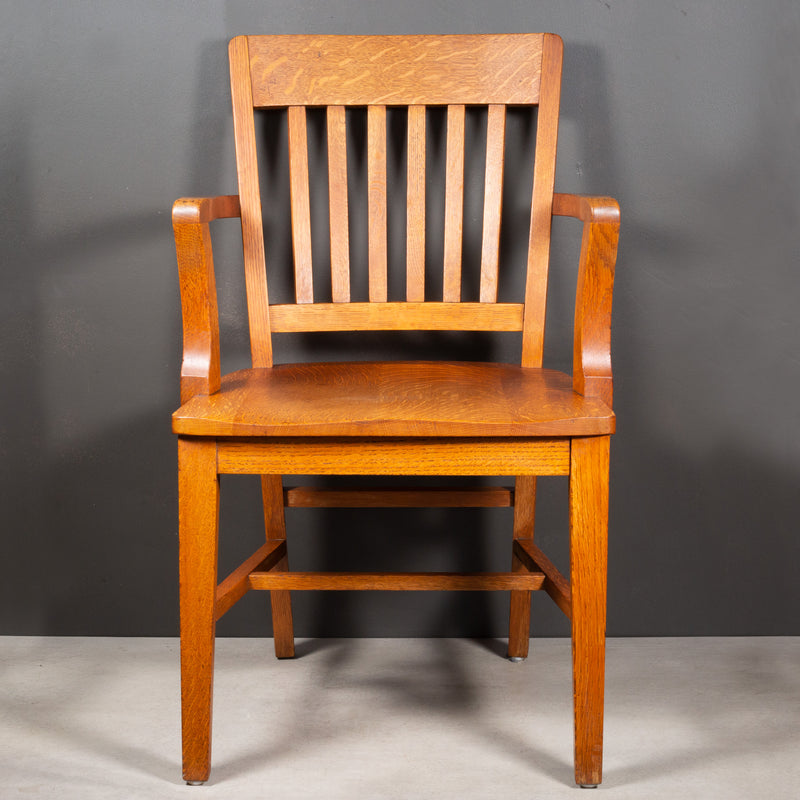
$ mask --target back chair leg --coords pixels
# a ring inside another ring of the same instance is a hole
[[[216,468],[216,442],[179,438],[179,491],[181,686],[183,752],[183,777],[189,783],[202,783],[208,779],[210,768],[215,622],[215,603],[217,579],[219,486]]]
[[[528,657],[531,608],[531,591],[513,590],[510,593],[510,612],[508,656],[512,661],[521,661]],[[515,486],[514,515],[514,539],[533,539],[535,510],[536,476],[517,476]],[[512,554],[512,572],[525,572],[526,568],[516,554]]]
[[[275,652],[277,658],[293,658],[295,654],[291,594],[289,590],[271,590],[270,594]],[[286,537],[282,477],[273,475],[265,475],[261,477],[266,536],[267,541],[284,540]],[[275,571],[288,571],[288,555],[278,562]]]
[[[582,786],[597,786],[602,780],[606,596],[609,452],[609,436],[572,439],[569,500],[570,534],[570,575],[572,606],[572,636],[575,736],[575,781]]]

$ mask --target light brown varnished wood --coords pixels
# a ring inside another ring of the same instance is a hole
[[[228,575],[218,586],[216,591],[215,616],[216,622],[228,611],[250,590],[249,575],[255,571],[267,571],[277,564],[279,560],[285,557],[286,551],[286,545],[284,541],[273,541],[266,543]]]
[[[408,108],[407,181],[407,266],[406,297],[407,301],[420,303],[425,300],[425,150],[426,122],[424,106],[415,105]]]
[[[522,345],[522,365],[528,367],[538,367],[542,365],[544,342],[544,329],[547,293],[551,221],[559,115],[563,43],[558,36],[548,35],[544,37],[543,47],[541,89],[537,119],[536,156],[534,167],[531,216],[525,296],[525,320]]]
[[[386,157],[386,106],[369,106],[367,113],[368,220],[369,298],[370,302],[387,302],[387,214]]]
[[[217,301],[211,237],[208,223],[215,218],[239,216],[238,197],[220,197],[216,198],[183,198],[173,205],[173,224],[180,283],[183,326],[183,355],[181,369],[181,402],[186,402],[196,394],[211,394],[220,388],[220,355]]]
[[[510,658],[527,658],[529,649],[531,605],[531,594],[526,591],[512,591],[510,597],[508,654]],[[515,542],[522,538],[532,538],[534,529],[537,479],[535,475],[520,475],[516,477],[515,488],[513,536]],[[521,560],[515,548],[512,548],[512,572],[529,572],[529,566]]]
[[[312,305],[273,305],[270,312],[273,332],[367,331],[390,330],[429,330],[518,331],[522,329],[523,309],[522,304],[439,303],[371,302],[367,303],[316,303]],[[379,284],[381,296],[385,296],[385,282]]]
[[[350,299],[349,245],[349,217],[347,171],[346,122],[345,108],[341,106],[329,106],[327,111],[328,168],[329,182],[331,268],[332,299],[334,303],[347,303]]]
[[[488,110],[485,181],[484,186],[484,207],[482,241],[480,296],[480,303],[495,303],[497,298],[499,262],[500,228],[501,224],[506,114],[504,105],[490,105]]]
[[[252,88],[250,77],[250,58],[247,37],[236,37],[230,42],[229,50],[234,136],[241,211],[242,231],[247,303],[253,367],[268,367],[272,365],[272,344],[269,321],[269,310],[261,200],[259,187]]]
[[[445,216],[443,270],[443,301],[447,303],[458,303],[461,299],[461,281],[463,234],[464,170],[465,105],[449,105],[447,113]]]
[[[614,431],[614,415],[602,401],[575,394],[568,375],[552,370],[530,370],[506,364],[451,362],[337,362],[331,363],[281,365],[265,370],[244,370],[224,376],[219,394],[195,397],[173,414],[173,430],[178,434],[206,436],[376,436],[390,437],[459,436],[550,437],[605,434]]]
[[[537,103],[543,34],[514,34],[510,35],[413,36],[246,36],[251,56],[254,103],[258,107],[301,105],[400,105],[490,104]]]
[[[183,736],[183,776],[186,781],[206,781],[209,775],[211,752],[211,724],[216,606],[219,490],[216,468],[216,443],[212,440],[196,440],[180,438],[178,444],[180,609],[182,726]]]
[[[286,532],[283,497],[283,483],[280,475],[262,475],[261,480],[266,540],[269,545],[279,542],[285,544]],[[295,655],[293,618],[290,592],[277,590],[270,593],[270,599],[272,615],[274,646],[277,658],[291,658]],[[281,556],[275,564],[268,567],[277,571],[287,572],[289,568],[288,553],[284,545]]]
[[[545,581],[542,587],[569,619],[572,615],[571,602],[571,591],[569,583],[552,562],[530,539],[514,539],[514,550],[517,557],[524,565],[526,569],[533,571],[542,571],[545,575]]]
[[[287,573],[265,572],[251,574],[249,578],[251,588],[270,590],[335,590],[406,591],[504,591],[523,588],[528,591],[540,589],[544,581],[544,573],[526,573],[522,574],[504,573],[377,573],[295,572]]]
[[[332,437],[312,438],[291,438],[245,439],[241,438],[221,439],[218,444],[218,471],[223,474],[263,474],[267,473],[333,475],[502,475],[508,472],[516,474],[567,475],[569,470],[569,441],[565,439],[499,439],[493,438],[397,439],[389,438],[365,440],[355,437],[337,439]]]
[[[616,200],[609,197],[599,197],[566,193],[553,193],[553,215],[569,216],[585,222],[618,225],[620,220],[620,209]]]
[[[527,656],[530,625],[530,592],[542,588],[572,620],[576,781],[591,785],[601,780],[609,437],[616,423],[611,407],[610,314],[620,215],[615,200],[554,193],[562,51],[562,41],[552,33],[466,36],[238,36],[229,46],[239,196],[180,200],[173,211],[184,323],[184,351],[181,378],[182,405],[172,418],[179,445],[182,702],[185,777],[205,781],[209,770],[214,625],[251,587],[270,590],[276,655],[291,658],[294,648],[291,589],[508,590],[511,596],[509,656]],[[515,504],[510,573],[290,573],[283,507],[502,507]],[[522,365],[422,362],[273,365],[272,332],[403,331],[521,331]],[[266,272],[273,267],[265,250],[257,159],[254,108],[286,108],[296,303],[269,305]],[[502,269],[499,244],[502,227],[506,106],[539,104],[524,297],[497,304]],[[221,376],[215,282],[209,222],[232,215],[241,217],[253,368]],[[573,216],[584,223],[576,299],[573,375],[542,369],[551,223],[553,215]],[[261,475],[266,543],[217,586],[218,473]],[[461,303],[466,161],[483,155],[467,152],[466,106],[488,106],[483,212],[479,302]],[[368,302],[351,302],[348,182],[348,108],[367,108],[366,167]],[[407,108],[406,299],[389,302],[387,216],[397,197],[387,169],[387,105]],[[310,181],[306,108],[326,107],[331,283],[330,298],[314,287],[310,211],[317,180]],[[570,476],[570,584],[533,542],[537,475]],[[514,492],[500,487],[369,489],[283,488],[283,475],[514,475]],[[426,107],[447,107],[443,252],[427,252]],[[427,271],[442,269],[442,298],[426,297]]]
[[[241,212],[238,195],[224,195],[220,196],[195,198],[182,198],[173,203],[172,218],[173,225],[207,223],[218,219],[239,217]]]
[[[294,487],[284,491],[284,502],[287,507],[340,508],[379,508],[402,507],[425,508],[437,507],[460,508],[508,507],[513,504],[513,492],[507,488],[497,487],[472,487],[468,488],[436,487],[370,489],[320,489],[312,487]]]
[[[620,220],[619,206],[614,199],[557,194],[554,203],[554,214],[576,217],[584,222],[577,288],[573,361],[574,388],[579,394],[599,397],[611,408],[613,400],[613,386],[610,349],[612,297]]]
[[[571,449],[569,504],[570,530],[570,570],[575,730],[575,779],[578,784],[596,785],[602,781],[606,597],[609,453],[609,437],[573,438]]]
[[[295,279],[295,294],[297,303],[313,303],[311,235],[306,112],[305,108],[293,106],[287,112],[289,133],[288,138],[292,232]]]

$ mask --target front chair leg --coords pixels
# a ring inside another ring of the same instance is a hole
[[[183,778],[190,783],[203,783],[210,777],[211,732],[218,541],[219,484],[216,469],[216,445],[214,441],[179,438],[179,500],[181,679],[183,758]]]
[[[570,532],[570,574],[572,605],[572,638],[575,734],[575,781],[582,786],[597,786],[602,780],[606,596],[609,455],[609,436],[572,439],[569,500]]]

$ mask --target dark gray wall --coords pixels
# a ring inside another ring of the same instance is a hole
[[[611,635],[798,634],[800,461],[798,277],[800,8],[795,2],[464,2],[331,0],[327,2],[26,2],[5,9],[0,29],[2,321],[0,360],[2,536],[0,634],[172,635],[177,631],[175,448],[168,417],[176,405],[180,346],[179,302],[168,209],[176,196],[235,192],[225,41],[235,34],[260,32],[405,33],[551,30],[567,43],[557,188],[616,196],[624,209],[615,308],[614,352],[619,426],[613,447],[609,622]],[[341,552],[358,565],[387,563],[387,553],[437,568],[505,568],[509,511],[368,513],[296,511],[290,519],[294,564],[336,566]],[[298,635],[503,635],[507,600],[497,595],[336,595],[296,596]],[[258,491],[253,481],[223,479],[223,569],[260,541]],[[219,223],[218,270],[229,366],[241,359],[246,339],[236,329],[241,303],[235,223]],[[555,263],[550,332],[554,345],[569,343],[569,290],[579,229],[558,223]],[[544,488],[538,536],[562,566],[566,555],[563,481]],[[222,634],[267,634],[265,596],[253,595],[223,621]],[[536,633],[561,636],[566,625],[545,598],[534,603]],[[292,356],[317,346],[302,340],[286,346]],[[551,365],[568,366],[568,355],[551,347]],[[471,344],[472,351],[495,357],[498,351]]]

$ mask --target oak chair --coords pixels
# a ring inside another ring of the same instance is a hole
[[[251,588],[270,591],[276,654],[280,659],[294,656],[291,590],[507,590],[511,598],[508,657],[521,661],[528,653],[530,591],[544,589],[571,620],[574,680],[575,780],[588,787],[601,782],[609,447],[616,420],[611,409],[610,314],[620,212],[615,200],[553,193],[563,44],[555,34],[464,36],[240,36],[229,44],[239,195],[177,200],[173,210],[183,317],[182,407],[173,415],[173,431],[178,435],[183,772],[186,782],[201,783],[209,778],[215,623]],[[284,520],[285,506],[426,506],[514,506],[511,571],[500,573],[326,573],[289,571]],[[429,361],[273,365],[272,332],[397,331],[515,331],[521,333],[521,364]],[[506,107],[538,106],[525,294],[515,303],[497,302]],[[275,269],[265,244],[256,154],[255,109],[286,109],[295,303],[269,303],[266,271]],[[221,377],[217,305],[209,222],[224,217],[241,217],[252,367]],[[573,217],[584,223],[576,299],[572,376],[542,367],[551,221],[554,214]],[[266,543],[220,583],[217,576],[219,474],[260,474],[266,527]],[[479,298],[462,303],[465,114],[472,106],[488,107]],[[387,286],[387,107],[407,108],[406,299],[390,301]],[[368,240],[368,301],[351,299],[346,108],[366,108]],[[431,297],[425,286],[426,107],[446,108],[446,174],[441,296]],[[325,108],[330,226],[330,295],[324,298],[313,280],[307,108]],[[569,582],[534,543],[534,504],[538,475],[564,475],[569,479],[570,578]],[[282,475],[515,476],[515,488],[363,489],[284,488]]]

